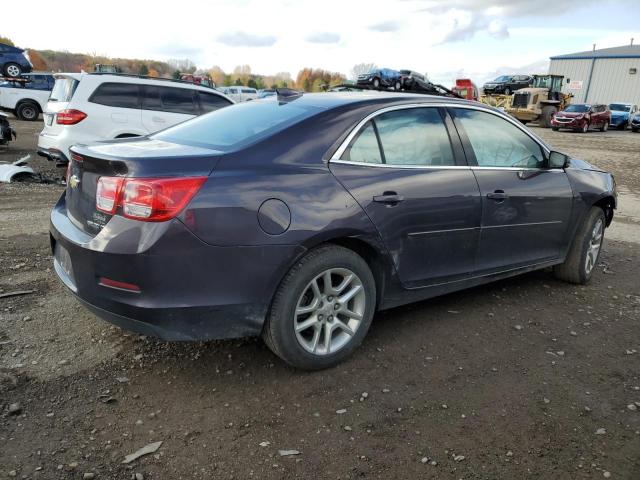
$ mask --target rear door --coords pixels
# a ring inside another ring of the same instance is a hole
[[[195,89],[154,85],[145,85],[142,104],[142,124],[149,134],[171,126],[199,115],[200,111]]]
[[[478,187],[472,171],[465,164],[459,139],[450,135],[446,124],[451,122],[444,110],[436,107],[401,107],[375,116],[365,123],[352,137],[346,147],[339,149],[330,164],[331,170],[366,212],[378,230],[394,262],[400,278],[405,286],[422,286],[450,281],[470,276],[473,270],[480,222],[481,208]]]
[[[558,258],[566,245],[568,225],[571,213],[573,194],[566,174],[563,169],[548,169],[543,147],[527,133],[524,127],[520,127],[498,115],[487,111],[465,108],[452,108],[451,113],[454,117],[468,159],[479,186],[482,200],[482,217],[476,267],[479,274],[495,272],[540,263]]]

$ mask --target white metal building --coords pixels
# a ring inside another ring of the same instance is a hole
[[[569,54],[551,57],[550,67],[550,73],[564,75],[563,92],[574,94],[573,103],[603,103],[624,102],[640,104],[640,45],[631,45]]]

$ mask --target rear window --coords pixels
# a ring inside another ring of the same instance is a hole
[[[56,102],[69,102],[73,95],[78,84],[77,80],[70,78],[57,78],[56,80],[50,96],[49,101]]]
[[[209,148],[225,152],[233,151],[272,135],[321,111],[321,108],[307,105],[296,105],[295,102],[281,104],[274,99],[273,101],[249,102],[238,104],[203,115],[164,130],[150,137],[176,143]]]
[[[139,106],[139,89],[138,85],[122,83],[102,83],[89,98],[90,102],[112,107],[137,109]]]

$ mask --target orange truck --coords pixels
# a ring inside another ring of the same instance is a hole
[[[456,93],[461,97],[470,100],[478,100],[478,90],[475,84],[469,79],[456,79],[456,83],[454,87],[452,87],[452,91]]]

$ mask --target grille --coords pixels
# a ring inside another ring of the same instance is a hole
[[[512,105],[513,107],[526,108],[528,104],[529,100],[529,93],[515,93],[513,97]]]

